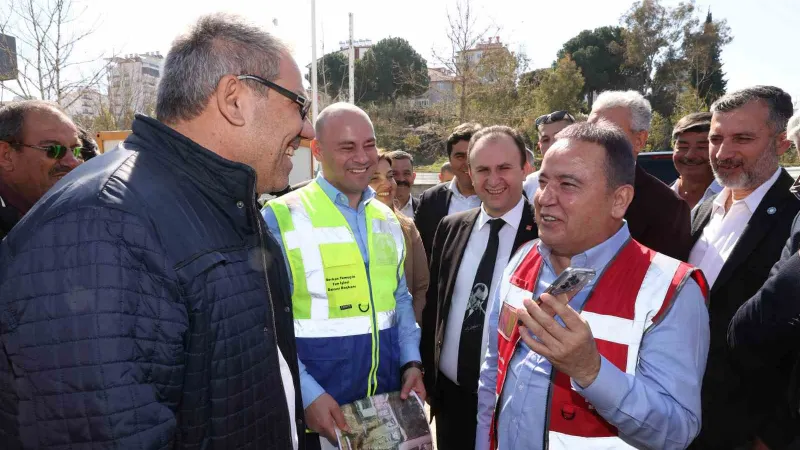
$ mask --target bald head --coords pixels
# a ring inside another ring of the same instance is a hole
[[[364,110],[352,104],[344,102],[339,102],[330,105],[322,110],[318,116],[315,123],[315,130],[317,139],[322,140],[327,125],[336,124],[341,125],[340,121],[347,123],[356,120],[362,120],[367,122],[370,128],[374,128],[370,118]]]

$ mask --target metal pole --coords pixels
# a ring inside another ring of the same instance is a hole
[[[353,13],[349,13],[349,81],[349,102],[354,105],[354,91],[355,87],[354,80],[354,67],[355,57],[354,40]]]
[[[316,119],[318,114],[318,91],[317,68],[317,56],[316,23],[315,0],[311,0],[311,13],[312,29],[311,33],[312,45],[311,81],[312,93],[312,116],[311,118],[313,124]]]

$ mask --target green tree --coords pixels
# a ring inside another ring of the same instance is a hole
[[[502,124],[514,127],[522,126],[522,117],[520,110],[517,81],[520,76],[527,66],[527,57],[523,54],[515,54],[504,48],[485,51],[476,66],[475,76],[467,86],[469,93],[469,120],[476,121],[481,123]]]
[[[317,69],[318,89],[322,92],[329,98],[333,100],[340,98],[340,94],[346,94],[349,87],[349,81],[348,58],[340,52],[334,52],[326,55],[319,59],[317,63]]]
[[[689,66],[689,81],[705,104],[709,106],[725,93],[727,84],[720,59],[722,48],[733,40],[729,28],[725,20],[714,21],[710,9],[703,24],[696,21],[691,28],[687,27],[683,43],[683,51]]]
[[[674,9],[663,6],[659,0],[639,0],[634,3],[629,11],[623,16],[622,21],[624,25],[625,61],[624,71],[631,83],[630,87],[645,93],[652,92],[655,71],[667,56],[680,44],[683,31],[694,10],[694,3],[679,3]]]
[[[625,60],[625,50],[624,29],[620,27],[605,26],[591,30],[585,30],[565,43],[557,55],[559,59],[569,55],[580,69],[585,80],[584,87],[580,95],[588,98],[588,109],[592,110],[593,94],[608,90],[622,89],[626,87],[627,80],[623,71]]]
[[[364,69],[364,76],[375,81],[372,92],[368,97],[367,100],[388,101],[395,105],[398,99],[417,96],[422,94],[428,89],[429,81],[426,62],[411,46],[404,38],[387,38],[376,43],[365,55],[366,60],[362,65]]]
[[[527,115],[526,129],[531,130],[535,135],[534,119],[540,115],[549,113],[557,110],[580,111],[584,105],[579,97],[584,88],[584,79],[579,68],[569,56],[565,56],[558,61],[554,68],[543,74],[539,86],[527,93],[527,98],[530,109]]]

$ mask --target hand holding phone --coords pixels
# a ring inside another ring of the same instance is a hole
[[[563,294],[568,294],[572,292],[577,292],[584,288],[595,276],[596,272],[592,269],[575,268],[568,267],[557,278],[544,292],[557,297]],[[537,298],[535,302],[549,314],[553,315],[555,312],[545,305],[542,305],[541,299]]]

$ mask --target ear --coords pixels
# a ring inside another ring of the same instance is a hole
[[[313,156],[317,161],[322,162],[321,147],[319,140],[315,137],[311,142],[311,151]]]
[[[417,175],[418,174],[414,171],[412,171],[412,177],[411,175],[412,180],[412,184],[414,183]]]
[[[634,188],[630,185],[624,185],[617,188],[614,193],[611,214],[614,219],[621,220],[623,219],[628,208],[634,196]]]
[[[17,152],[9,143],[4,141],[0,141],[0,170],[10,172],[14,170],[14,163],[13,152]]]
[[[778,156],[782,155],[791,148],[792,142],[787,139],[787,133],[784,131],[776,137],[776,153]]]
[[[244,84],[233,75],[226,75],[221,78],[213,95],[216,105],[221,115],[232,125],[239,127],[244,126],[246,122],[243,107]]]
[[[643,131],[636,132],[636,142],[634,147],[635,156],[645,148],[649,135],[648,131],[643,130]]]

